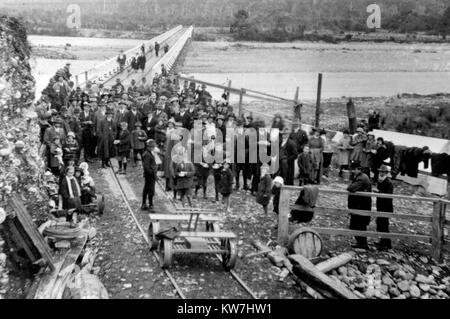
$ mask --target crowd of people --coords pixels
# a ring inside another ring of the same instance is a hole
[[[340,176],[346,169],[353,172],[349,192],[371,191],[373,184],[377,184],[380,191],[392,193],[394,188],[388,177],[387,167],[383,163],[389,155],[388,147],[382,138],[376,139],[368,127],[359,126],[355,135],[346,130],[337,143],[333,141],[333,135],[323,129],[314,128],[307,134],[300,125],[286,126],[282,115],[276,115],[269,128],[279,130],[279,152],[271,159],[279,162],[278,169],[274,172],[269,164],[250,160],[249,150],[252,142],[244,130],[266,128],[266,123],[261,119],[235,114],[233,107],[228,104],[229,94],[225,91],[219,101],[214,101],[205,84],[198,87],[194,81],[179,83],[176,76],[172,74],[162,65],[160,73],[149,81],[144,77],[137,83],[133,80],[127,89],[118,78],[111,88],[89,82],[84,90],[72,87],[70,65],[66,65],[63,69],[59,70],[44,93],[38,108],[41,128],[42,154],[47,160],[47,169],[60,179],[60,189],[65,209],[73,209],[80,205],[83,190],[92,192],[92,188],[80,187],[88,164],[100,159],[102,168],[111,167],[110,159],[116,157],[118,164],[117,174],[126,174],[129,163],[143,168],[145,184],[142,196],[142,210],[153,210],[153,199],[158,176],[164,176],[166,191],[173,191],[173,198],[191,206],[193,196],[207,198],[208,178],[213,175],[216,203],[221,197],[226,212],[230,211],[230,195],[241,188],[254,196],[256,203],[260,204],[267,215],[271,201],[277,214],[281,185],[293,185],[296,175],[300,186],[320,184],[323,177],[329,175],[333,156],[336,152]],[[185,141],[180,129],[192,130],[196,123],[200,123],[202,134],[207,138],[201,140],[202,157],[200,161],[194,158],[185,145],[196,142],[192,140]],[[371,209],[370,199],[355,195],[349,195],[349,209]],[[231,138],[244,140],[243,162],[238,160],[239,152],[227,150],[227,142]],[[352,229],[363,230],[368,226],[367,218],[352,214],[350,225]],[[257,135],[257,147],[270,145],[275,141],[269,136]],[[377,203],[384,212],[392,210],[392,203],[379,199]],[[207,154],[223,153],[222,160],[206,161]],[[387,219],[379,219],[379,231],[388,231]],[[358,247],[366,247],[366,241],[358,237],[357,242]],[[390,242],[381,241],[379,246],[390,247]]]

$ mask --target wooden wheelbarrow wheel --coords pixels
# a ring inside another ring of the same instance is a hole
[[[227,239],[222,241],[222,248],[228,252],[222,254],[222,264],[225,270],[228,271],[232,270],[235,266],[237,259],[237,248],[236,241],[234,240]]]
[[[151,252],[152,251],[158,249],[159,244],[159,240],[156,238],[156,234],[160,231],[160,227],[158,222],[151,222],[148,229],[148,238]]]
[[[101,215],[103,215],[105,208],[105,200],[103,195],[101,194],[97,196],[97,205],[98,213]]]
[[[302,227],[297,229],[289,236],[288,245],[288,249],[290,253],[295,254],[299,254],[309,259],[317,257],[321,254],[323,245],[322,244],[322,240],[320,236],[317,232],[310,228]]]
[[[206,222],[206,231],[209,232],[220,232],[220,227],[218,223],[216,222]]]
[[[159,251],[161,267],[165,269],[170,268],[172,264],[173,248],[173,241],[169,239],[163,239],[160,243],[159,247]]]

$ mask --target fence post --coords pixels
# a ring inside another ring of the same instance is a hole
[[[239,102],[239,116],[242,116],[242,106],[244,93],[244,89],[241,89],[240,93]]]
[[[279,205],[278,210],[279,208],[278,233],[278,242],[280,245],[287,246],[288,242],[289,234],[289,223],[290,203],[289,198],[290,200],[290,191],[282,187],[280,195]]]
[[[229,90],[227,93],[227,103],[229,103],[231,93],[230,92]],[[231,88],[232,82],[230,79],[228,82],[228,88]]]
[[[87,71],[83,74],[85,74],[85,86],[88,82],[88,72]]]
[[[318,130],[320,123],[320,111],[321,101],[322,83],[322,73],[319,73],[318,78],[317,100],[316,103],[315,122],[315,126]]]
[[[78,75],[76,75],[75,78],[75,87],[78,87],[79,86],[79,82]]]
[[[444,227],[446,206],[442,201],[438,201],[433,203],[432,229],[432,243],[431,252],[432,258],[439,262],[441,261],[442,255],[441,253],[444,240]]]

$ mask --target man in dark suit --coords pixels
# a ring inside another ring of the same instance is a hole
[[[136,127],[135,126],[136,123],[138,122],[142,122],[143,118],[142,114],[137,110],[137,104],[135,103],[133,103],[131,109],[132,110],[128,112],[125,117],[125,120],[128,124],[128,128],[130,132],[134,131]]]
[[[94,157],[95,159],[95,155],[96,139],[95,134],[96,130],[94,129],[95,119],[95,114],[91,110],[90,104],[85,104],[84,109],[79,116],[82,131],[81,136],[81,148],[84,149],[84,160],[87,162],[91,162]]]
[[[154,140],[155,134],[155,128],[158,123],[158,118],[159,117],[155,116],[154,112],[149,111],[146,117],[144,118],[143,123],[143,128],[145,131],[148,137],[153,138]]]
[[[192,124],[191,126],[192,120],[190,115],[187,111],[186,106],[185,104],[181,104],[180,107],[180,114],[179,112],[180,121],[182,124],[183,128],[186,128],[187,130],[191,130],[192,126]]]
[[[307,133],[303,130],[302,130],[300,125],[296,125],[296,128],[294,128],[294,132],[291,133],[290,138],[296,145],[297,149],[297,151],[300,155],[303,151],[303,147],[307,144],[308,144],[308,137]]]
[[[365,174],[362,171],[361,165],[357,162],[354,162],[351,167],[354,175],[351,183],[347,189],[350,193],[363,192],[372,192],[372,186],[369,177]],[[356,210],[364,210],[371,211],[371,197],[350,194],[348,197],[348,208]],[[368,226],[370,222],[370,216],[365,216],[350,214],[350,224],[349,228],[353,230],[366,231]],[[352,246],[356,248],[368,249],[367,241],[367,237],[355,236],[356,241],[356,245]]]
[[[391,170],[386,165],[382,165],[378,171],[378,181],[377,188],[379,193],[389,194],[393,194],[394,186],[391,180],[388,176]],[[394,212],[393,199],[389,198],[376,198],[376,205],[377,211],[384,212]],[[382,217],[376,218],[377,232],[384,232],[389,233],[389,219]],[[391,239],[382,238],[376,245],[379,250],[391,249]]]
[[[157,166],[155,158],[153,152],[156,146],[156,142],[152,139],[151,139],[146,142],[147,146],[142,159],[143,163],[144,175],[145,184],[144,185],[143,193],[141,210],[149,210],[147,209],[153,210],[153,199],[155,191],[155,184],[157,180]],[[148,196],[149,206],[146,205]]]
[[[298,156],[298,153],[296,145],[290,138],[291,131],[287,128],[282,131],[281,136],[282,136],[279,154],[280,175],[284,180],[286,185],[294,185],[295,163]]]

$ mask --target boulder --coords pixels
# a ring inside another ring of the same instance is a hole
[[[409,291],[411,295],[412,298],[419,298],[421,294],[420,289],[415,285],[411,285]]]
[[[389,290],[390,295],[395,296],[393,297],[397,297],[400,296],[400,292],[397,288],[393,287],[392,286]]]
[[[422,291],[427,292],[430,290],[430,285],[422,283],[419,283],[419,287]]]
[[[409,291],[410,287],[410,285],[408,281],[406,280],[404,280],[398,283],[398,287],[401,291],[406,292],[404,291]]]
[[[390,287],[395,285],[395,282],[388,276],[383,276],[382,281],[383,284]]]

